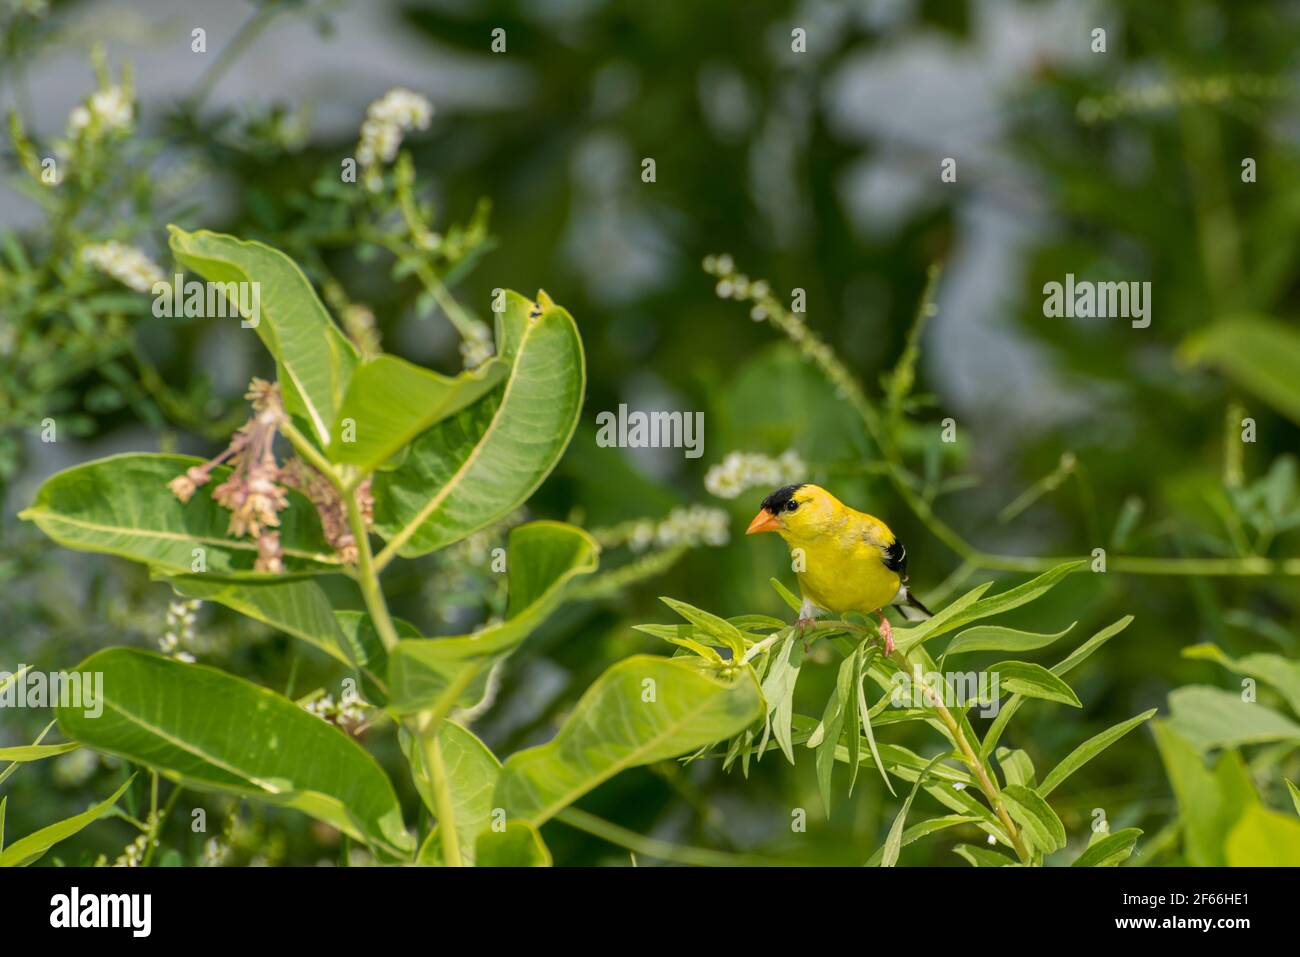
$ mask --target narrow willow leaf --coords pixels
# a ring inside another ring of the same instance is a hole
[[[989,672],[999,676],[1000,686],[1005,690],[1022,696],[1054,701],[1081,708],[1081,703],[1073,691],[1061,678],[1039,665],[1017,661],[1002,661],[990,667]]]
[[[92,461],[55,474],[40,487],[32,505],[18,516],[36,524],[48,536],[68,548],[115,555],[144,563],[167,575],[190,574],[199,560],[208,574],[270,580],[273,576],[253,572],[258,547],[252,538],[233,539],[227,536],[231,513],[214,502],[206,485],[186,505],[179,502],[166,484],[203,460],[188,456],[149,454],[123,454]],[[280,513],[280,538],[287,572],[323,572],[340,570],[337,555],[323,537],[315,508],[300,493],[289,491],[289,506]],[[230,476],[229,468],[216,467],[210,485],[215,486]]]
[[[402,715],[430,709],[440,715],[480,694],[489,669],[519,646],[559,605],[566,585],[576,576],[589,574],[597,568],[598,545],[584,530],[560,522],[540,521],[512,528],[508,543],[509,593],[505,620],[467,636],[400,640],[388,658],[389,708]]]
[[[892,867],[896,865],[902,845],[903,833],[907,815],[918,790],[934,766],[947,757],[947,753],[940,753],[931,759],[918,776],[901,809],[892,824],[882,851],[881,867]]]
[[[295,808],[334,826],[391,858],[406,858],[415,848],[405,829],[392,785],[374,758],[346,734],[278,694],[210,667],[178,662],[153,653],[125,648],[111,648],[94,654],[79,665],[77,671],[103,672],[103,714],[89,719],[80,708],[59,708],[56,716],[64,733],[89,747],[154,768],[172,780],[199,790],[224,792]]]
[[[1075,627],[1076,622],[1056,633],[1036,633],[1016,630],[999,626],[976,626],[959,633],[943,652],[945,656],[976,651],[1011,651],[1018,652],[1038,649],[1051,644],[1065,635]]]
[[[0,761],[9,762],[24,763],[36,761],[65,754],[78,749],[80,745],[74,741],[52,745],[32,745],[0,748]]]
[[[1003,775],[1007,784],[1015,784],[1033,788],[1036,782],[1035,771],[1032,761],[1026,751],[998,748],[996,754],[998,761],[1003,771]]]
[[[778,594],[782,599],[791,609],[797,613],[801,610],[802,604],[798,598],[776,578],[770,578],[769,581]]]
[[[1006,809],[1030,840],[1034,848],[1045,854],[1061,849],[1067,844],[1064,827],[1059,818],[1043,798],[1029,788],[1021,785],[1007,785],[1001,793]]]
[[[511,292],[502,318],[502,335],[517,344],[507,380],[478,401],[429,428],[415,440],[405,462],[395,470],[378,474],[373,481],[376,531],[387,540],[381,561],[396,553],[410,558],[447,546],[502,518],[528,498],[555,466],[577,427],[585,385],[585,370],[581,340],[573,320],[565,310],[551,305],[533,319],[534,305]]]
[[[1186,360],[1214,366],[1241,388],[1263,400],[1296,422],[1300,422],[1300,384],[1295,373],[1300,366],[1300,335],[1287,324],[1270,317],[1247,315],[1220,321],[1188,339],[1179,349],[1180,356]]]
[[[715,639],[713,643],[730,649],[735,659],[739,660],[745,653],[745,639],[739,630],[727,620],[678,600],[661,596],[660,600],[679,615],[694,625],[698,630]]]
[[[1288,779],[1284,779],[1286,783],[1297,814],[1300,814],[1300,790],[1295,783]]]
[[[852,667],[847,700],[843,703],[844,719],[845,724],[842,733],[848,748],[848,757],[849,783],[847,793],[851,797],[859,768],[861,749],[861,717],[865,710],[862,683],[864,678],[862,657],[866,647],[865,642],[859,644],[848,660],[852,663]]]
[[[490,826],[494,792],[501,769],[500,763],[483,742],[469,730],[450,720],[440,722],[438,737],[447,788],[454,819],[454,826],[463,863],[474,865],[478,836]],[[426,758],[426,733],[415,734],[404,728],[400,735],[401,745],[411,769],[412,778],[427,809],[436,819],[438,812]],[[447,822],[438,820],[439,828],[447,826]],[[421,863],[431,863],[425,858]]]
[[[698,634],[698,629],[688,623],[676,625],[664,625],[652,624],[632,625],[633,629],[659,638],[679,647],[687,650],[717,665],[722,665],[725,661],[714,648],[691,637]]]
[[[762,692],[768,708],[768,720],[774,737],[789,762],[794,765],[792,732],[793,698],[803,659],[803,643],[792,630],[780,646],[762,686]]]
[[[956,627],[953,623],[969,608],[976,605],[983,593],[992,585],[991,581],[982,584],[950,603],[932,617],[911,628],[894,629],[894,635],[897,649],[905,655],[921,643]]]
[[[332,430],[333,439],[328,450],[330,459],[337,463],[355,466],[362,472],[370,472],[388,460],[425,430],[483,397],[503,380],[507,372],[505,361],[495,357],[472,371],[464,372],[454,378],[442,375],[391,355],[381,355],[360,364],[355,369]]]
[[[871,756],[880,775],[891,795],[896,795],[880,754],[874,735],[871,710],[868,706],[865,691],[862,684],[862,678],[860,674],[856,679],[857,694],[860,717],[860,722]],[[865,663],[868,668],[871,660],[877,655],[877,651],[874,647],[869,650]],[[887,694],[884,700],[888,699]]]
[[[1284,814],[1255,805],[1247,808],[1229,834],[1225,846],[1225,855],[1229,867],[1300,867],[1300,822]]]
[[[926,820],[906,829],[901,836],[900,846],[905,847],[916,841],[933,833],[959,825],[978,821],[978,817],[956,814]],[[879,866],[883,858],[884,846],[876,850],[863,866],[870,867]]]
[[[999,867],[1018,866],[1017,862],[1004,854],[982,847],[962,844],[953,848],[954,852],[975,867]]]
[[[1118,866],[1130,857],[1135,847],[1137,839],[1143,834],[1142,830],[1137,828],[1125,828],[1104,837],[1092,844],[1072,863],[1071,867],[1093,867]]]
[[[1206,643],[1185,648],[1182,653],[1184,657],[1212,661],[1239,674],[1254,678],[1275,688],[1285,699],[1292,712],[1300,716],[1300,664],[1276,654],[1260,653],[1246,655],[1234,660],[1213,644]]]
[[[1098,734],[1084,742],[1072,752],[1045,777],[1041,786],[1037,788],[1038,793],[1045,798],[1072,774],[1107,748],[1132,730],[1151,718],[1155,714],[1157,709],[1152,709],[1118,724]]]
[[[1278,712],[1258,703],[1243,701],[1240,694],[1213,687],[1194,685],[1175,689],[1168,697],[1172,726],[1201,750],[1280,741],[1300,741],[1300,726]]]
[[[696,658],[630,657],[612,666],[587,690],[550,743],[515,753],[505,762],[495,801],[511,815],[540,825],[570,803],[624,769],[677,757],[739,733],[762,715],[764,707],[759,687],[749,667],[724,677]]]
[[[728,617],[727,621],[743,632],[765,631],[776,631],[787,627],[787,623],[775,617],[764,615],[753,614]]]
[[[1062,677],[1080,664],[1111,638],[1125,629],[1133,621],[1133,616],[1128,615],[1100,630],[1063,660],[1049,669],[1055,676]],[[980,749],[980,758],[985,761],[996,746],[1005,728],[1025,699],[1024,695],[1013,695],[1001,708],[986,734]]]
[[[74,835],[101,817],[123,795],[134,779],[133,775],[108,798],[82,813],[43,828],[12,843],[0,853],[0,867],[26,866],[38,860],[54,845]],[[0,825],[3,825],[3,809],[0,809]]]
[[[515,820],[507,822],[505,829],[499,832],[489,829],[478,835],[476,847],[476,862],[481,867],[549,867],[552,863],[552,857],[537,828],[531,822]]]
[[[215,283],[257,283],[260,290],[258,313],[246,317],[278,364],[286,409],[307,419],[320,446],[327,447],[331,444],[330,428],[346,392],[357,359],[356,350],[333,322],[304,274],[290,258],[269,246],[203,230],[191,233],[169,225],[171,249],[177,261]]]
[[[5,847],[5,820],[7,804],[7,796],[0,798],[0,852],[3,852]]]
[[[818,785],[827,817],[831,814],[831,784],[836,752],[840,745],[846,709],[850,704],[854,665],[854,659],[852,655],[843,660],[839,667],[836,685],[827,701],[819,728],[820,736],[815,732],[808,745],[817,749],[815,761]]]

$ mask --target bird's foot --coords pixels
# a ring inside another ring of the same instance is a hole
[[[816,624],[816,619],[812,617],[804,617],[800,616],[794,624],[795,632],[802,640],[804,654],[808,653],[810,644],[809,639],[809,633]]]
[[[878,632],[884,643],[884,652],[886,656],[892,655],[896,648],[892,633],[892,626],[882,612],[879,617],[879,621]]]

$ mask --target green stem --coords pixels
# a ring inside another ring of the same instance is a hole
[[[354,492],[349,492],[344,497],[350,528],[355,541],[358,557],[355,578],[377,632],[387,651],[393,651],[399,639],[379,583],[378,570],[374,564],[368,533]]]
[[[423,743],[426,766],[435,807],[444,862],[448,866],[458,867],[464,864],[461,852],[454,811],[439,739],[441,721],[426,720],[420,733]]]

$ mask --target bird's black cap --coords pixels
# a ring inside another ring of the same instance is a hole
[[[795,492],[802,487],[802,483],[781,487],[767,496],[761,503],[761,508],[774,515],[778,514],[792,498]]]

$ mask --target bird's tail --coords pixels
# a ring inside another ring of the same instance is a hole
[[[896,601],[895,605],[906,620],[917,622],[933,617],[933,613],[908,590],[905,586],[900,601]]]

